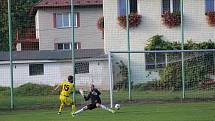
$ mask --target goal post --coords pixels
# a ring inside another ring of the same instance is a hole
[[[215,95],[211,92],[215,92],[215,73],[215,49],[205,49],[203,50],[163,50],[141,51],[112,51],[108,52],[109,70],[110,97],[110,104],[112,108],[114,103],[118,103],[129,100],[129,90],[133,91],[132,92],[132,100],[145,100],[152,101],[159,100],[163,101],[170,100],[183,100],[185,93],[185,99],[191,99],[195,100],[200,99],[210,99]],[[129,52],[131,56],[130,62],[131,60],[131,77],[132,85],[130,88],[128,85],[128,65],[126,65],[129,60],[127,57]],[[184,54],[184,65],[182,65],[182,51]],[[183,78],[182,73],[186,73]],[[184,70],[182,70],[182,66],[184,66]],[[185,87],[185,89],[182,88]]]

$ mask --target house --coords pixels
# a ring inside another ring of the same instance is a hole
[[[29,28],[19,31],[17,31],[16,36],[15,44],[16,48],[17,51],[30,50],[39,50],[39,39],[36,39],[36,32],[35,27],[31,27],[33,28]]]
[[[54,85],[58,84],[65,79],[66,80],[68,75],[72,75],[73,71],[72,70],[72,65],[71,61],[72,59],[72,55],[71,51],[66,51],[46,50],[36,51],[14,51],[13,54],[14,63],[13,68],[14,88],[27,83],[42,84],[54,86]],[[104,49],[80,49],[75,52],[76,56],[75,55],[76,63],[75,67],[76,79],[76,86],[79,88],[88,88],[88,83],[93,83],[99,88],[105,90],[109,89],[108,65],[107,57],[104,53]],[[9,56],[9,52],[0,52],[0,87],[10,87],[10,77]]]
[[[30,12],[31,16],[35,16],[35,32],[32,34],[35,34],[35,38],[33,40],[25,39],[24,41],[22,38],[20,42],[18,38],[17,47],[19,51],[22,47],[21,42],[29,41],[38,42],[39,46],[39,50],[67,50],[71,49],[72,35],[72,29],[71,4],[71,0],[42,0],[33,6]],[[103,33],[97,28],[96,24],[99,17],[103,16],[102,9],[103,0],[74,0],[74,15],[75,37],[75,49],[100,49],[104,48]]]
[[[180,26],[172,27],[171,28],[163,24],[162,17],[163,14],[168,11],[171,13],[180,12],[180,0],[129,0],[129,13],[137,13],[142,16],[140,25],[134,28],[130,28],[130,45],[131,51],[143,51],[145,46],[148,39],[156,35],[163,35],[165,40],[172,41],[181,42],[181,30]],[[215,0],[184,0],[184,31],[185,43],[187,40],[191,40],[195,42],[201,42],[210,40],[215,41],[215,27],[208,24],[207,17],[208,17],[207,13],[215,10]],[[105,24],[104,29],[104,47],[106,53],[113,50],[118,51],[122,50],[126,51],[128,50],[127,39],[127,34],[126,29],[119,25],[118,16],[122,16],[126,15],[126,0],[103,0],[103,12]],[[152,72],[146,71],[145,56],[144,54],[131,54],[131,63],[132,79],[140,81],[147,80],[152,80],[156,77],[148,77],[148,75],[157,75],[155,74],[149,74]],[[119,60],[127,61],[127,56],[118,53],[113,55]]]

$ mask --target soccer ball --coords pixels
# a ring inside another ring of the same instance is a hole
[[[115,109],[118,110],[120,109],[120,104],[115,104]]]

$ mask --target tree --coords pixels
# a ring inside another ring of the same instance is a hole
[[[12,25],[13,37],[13,41],[15,40],[16,32],[24,29],[27,28],[34,26],[34,17],[29,15],[29,12],[33,4],[38,2],[40,0],[13,0],[11,4],[11,11]],[[8,46],[9,48],[8,41],[8,22],[7,5],[7,0],[1,0],[0,3],[0,39],[0,51],[8,51]]]

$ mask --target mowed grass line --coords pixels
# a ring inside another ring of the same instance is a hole
[[[70,109],[66,108],[62,114],[61,116],[57,115],[57,109],[43,110],[35,110],[21,111],[5,112],[1,111],[0,113],[0,117],[1,121],[72,121],[126,121],[215,121],[215,102],[212,102],[208,103],[196,103],[174,104],[156,104],[134,105],[122,105],[122,107],[116,114],[112,114],[103,110],[99,109],[98,109],[91,111],[87,111],[82,113],[78,116],[74,118],[70,115]]]

